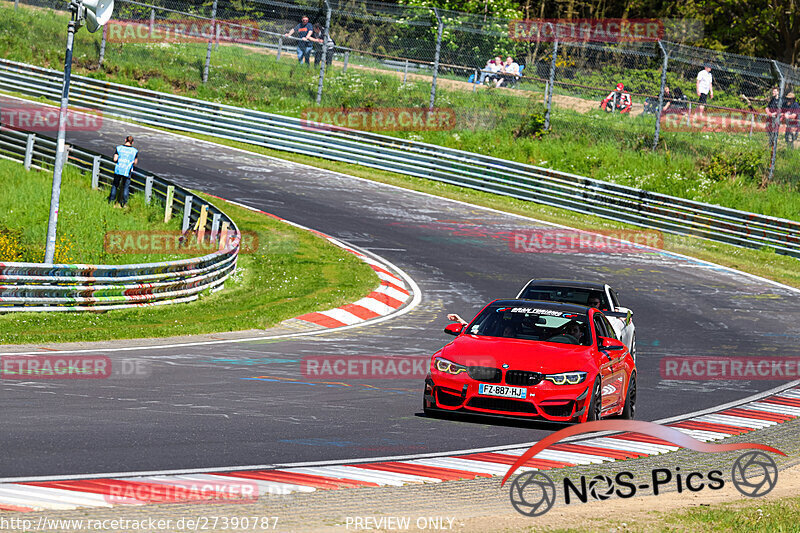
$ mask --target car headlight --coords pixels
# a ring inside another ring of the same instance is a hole
[[[448,374],[457,375],[463,372],[467,372],[467,367],[462,365],[457,364],[453,362],[440,357],[436,357],[434,363],[435,368],[439,371]]]
[[[557,385],[575,385],[581,383],[586,380],[587,372],[565,372],[567,373],[550,374],[545,376],[544,379],[549,381]]]

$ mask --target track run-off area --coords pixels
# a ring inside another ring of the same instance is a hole
[[[471,450],[534,442],[560,428],[549,424],[472,418],[432,419],[421,414],[423,379],[312,379],[303,374],[301,362],[307,357],[412,356],[427,357],[451,339],[442,333],[449,311],[470,318],[491,299],[514,296],[528,279],[548,277],[605,281],[619,291],[621,303],[635,311],[638,354],[638,420],[659,420],[721,405],[777,387],[789,380],[675,380],[661,375],[663,357],[725,356],[800,357],[800,307],[796,290],[731,270],[666,252],[631,250],[619,253],[535,253],[515,246],[508,236],[553,227],[542,222],[159,131],[106,119],[100,132],[68,132],[68,142],[110,155],[127,134],[136,137],[140,166],[187,187],[245,204],[307,227],[386,259],[416,282],[420,300],[409,312],[382,322],[306,335],[235,342],[215,342],[141,347],[129,342],[97,352],[110,358],[143,361],[148,369],[146,377],[102,380],[0,381],[3,402],[0,465],[0,479],[210,469],[325,461],[346,461]],[[200,305],[195,320],[203,319]]]

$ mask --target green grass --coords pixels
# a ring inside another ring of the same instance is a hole
[[[163,223],[163,207],[155,203],[150,207],[145,204],[143,194],[133,194],[125,209],[115,209],[107,201],[108,188],[92,191],[89,177],[72,166],[66,166],[62,176],[55,263],[111,264],[128,264],[185,259],[187,255],[171,254],[121,254],[106,250],[104,239],[109,232],[156,232],[180,230],[180,222],[176,217],[167,224]],[[0,261],[43,262],[52,182],[52,170],[25,170],[22,164],[0,159],[0,187],[4,192],[0,197]]]
[[[591,521],[591,525],[579,528],[554,528],[545,530],[555,533],[626,531],[632,531],[654,533],[675,532],[748,533],[757,531],[761,533],[791,533],[797,531],[800,520],[800,497],[792,497],[768,501],[750,500],[742,502],[697,506],[687,510],[668,512],[649,512],[646,518],[595,519]],[[532,527],[529,531],[540,530]]]
[[[769,162],[765,134],[739,135],[663,132],[659,151],[652,152],[654,117],[610,116],[596,109],[584,114],[560,107],[553,110],[552,133],[540,139],[512,135],[526,114],[541,112],[540,94],[497,90],[457,90],[441,85],[437,92],[437,106],[454,108],[459,119],[455,131],[388,132],[402,137],[534,164],[691,199],[795,220],[800,218],[800,196],[798,174],[800,151],[787,151],[781,139],[774,182],[766,188],[759,187]],[[315,106],[317,70],[298,65],[292,54],[286,54],[277,62],[273,54],[252,48],[223,45],[213,52],[210,79],[205,85],[200,82],[206,50],[206,43],[160,44],[108,43],[103,70],[96,70],[100,35],[81,31],[76,34],[75,72],[112,81],[291,116],[300,116],[303,110]],[[431,86],[425,81],[414,81],[404,84],[398,76],[351,67],[345,74],[337,63],[327,71],[322,107],[419,107],[428,104]],[[63,61],[63,36],[67,16],[52,11],[21,9],[15,13],[10,7],[0,7],[4,23],[0,28],[0,55],[61,70]]]
[[[379,284],[378,278],[370,268],[351,254],[332,245],[320,237],[269,217],[198,193],[225,211],[244,232],[256,232],[259,244],[254,252],[240,254],[236,273],[225,283],[225,290],[203,295],[197,302],[152,308],[145,308],[98,313],[0,313],[0,344],[46,343],[174,336],[265,328],[291,317],[312,311],[332,308],[359,299]],[[89,258],[116,259],[115,263],[127,263],[138,256],[109,256],[101,251],[103,229],[95,217],[107,216],[108,228],[142,229],[144,222],[151,228],[163,229],[165,225],[149,216],[163,217],[161,209],[147,209],[140,194],[131,195],[130,210],[113,209],[106,204],[104,191],[92,191],[82,184],[89,180],[68,167],[65,173],[62,193],[61,232],[73,246],[62,252],[75,262],[90,263]],[[50,188],[37,188],[45,197],[35,195],[36,186],[18,182],[10,189],[2,176],[26,177],[28,182],[50,180],[47,172],[16,172],[15,163],[0,161],[0,180],[4,191],[13,190],[15,195],[0,194],[0,223],[25,222],[25,234],[43,242]],[[12,201],[15,197],[26,204],[24,209]]]

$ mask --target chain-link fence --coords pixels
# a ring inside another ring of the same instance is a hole
[[[659,38],[629,42],[592,42],[539,34],[522,38],[510,20],[445,10],[360,0],[302,0],[290,3],[277,0],[150,0],[148,4],[130,0],[117,0],[114,20],[76,62],[158,90],[190,93],[199,97],[309,119],[309,124],[328,123],[358,129],[367,129],[492,154],[498,143],[513,144],[516,138],[550,135],[561,140],[563,170],[600,166],[611,150],[623,162],[644,151],[657,150],[681,162],[688,173],[699,165],[707,175],[749,176],[763,184],[770,180],[796,182],[800,165],[798,124],[789,95],[800,88],[798,69],[772,60],[745,57],[682,45],[675,40],[694,38],[679,23],[663,25]],[[556,153],[523,144],[505,147],[501,156],[543,165]],[[50,0],[20,0],[24,3],[63,9],[67,4]],[[647,175],[629,177],[628,183],[647,188]],[[704,86],[705,74],[705,66],[710,65],[711,91]],[[493,59],[506,63],[506,71],[497,72]],[[569,160],[577,157],[585,158],[579,166]],[[681,183],[675,183],[673,192],[680,195]],[[626,172],[622,166],[609,172]]]

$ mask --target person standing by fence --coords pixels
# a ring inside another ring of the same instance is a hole
[[[712,68],[711,63],[705,63],[704,69],[697,73],[696,88],[699,106],[698,107],[700,114],[703,114],[706,102],[709,98],[713,100],[713,77],[711,73]]]
[[[129,196],[131,173],[133,168],[138,162],[138,150],[132,146],[134,141],[133,136],[127,136],[123,145],[117,146],[113,158],[115,163],[113,183],[111,189],[108,199],[109,203],[116,202],[121,188],[121,200],[120,205],[124,208],[127,203]]]
[[[765,111],[767,123],[766,123],[765,127],[769,142],[770,147],[777,143],[779,134],[781,117],[784,105],[780,97],[780,92],[778,87],[772,87],[772,95],[766,106]]]
[[[794,149],[794,143],[797,139],[800,128],[800,105],[795,99],[795,92],[789,92],[786,96],[786,101],[784,104],[785,132],[785,138],[788,148]]]
[[[310,58],[312,50],[312,42],[310,39],[314,33],[314,29],[307,16],[303,16],[300,23],[284,35],[290,37],[296,32],[298,36],[297,50],[298,62],[302,63],[304,59],[306,64],[310,66]]]

